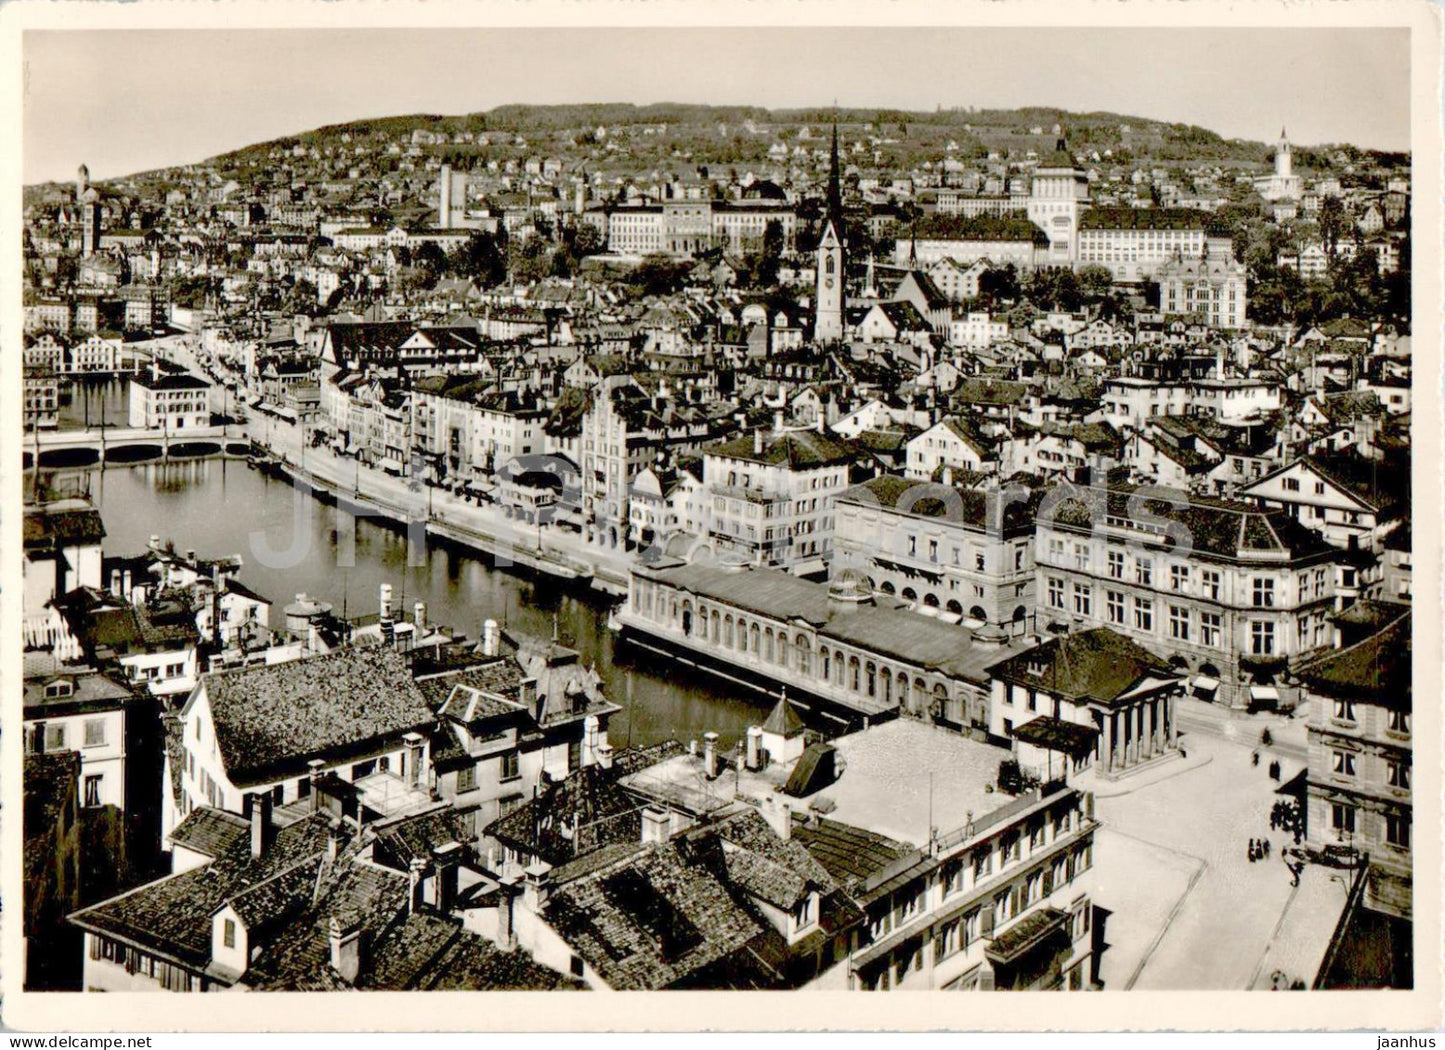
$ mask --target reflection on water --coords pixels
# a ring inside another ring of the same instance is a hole
[[[60,429],[77,429],[89,426],[128,426],[128,376],[80,376],[67,380],[68,392],[63,387],[58,417]]]
[[[242,580],[273,601],[272,624],[280,622],[282,607],[301,591],[322,598],[353,615],[374,611],[380,582],[391,582],[394,598],[410,616],[414,601],[425,601],[430,619],[476,639],[483,619],[495,618],[520,631],[550,637],[553,629],[603,675],[610,698],[627,708],[611,721],[613,745],[654,743],[672,737],[686,741],[712,729],[730,746],[748,725],[766,717],[766,703],[725,684],[631,647],[617,653],[614,634],[606,627],[607,600],[585,588],[544,577],[530,577],[499,570],[485,557],[443,540],[429,539],[416,565],[408,565],[408,542],[404,530],[331,507],[287,482],[266,477],[236,460],[212,459],[74,471],[72,479],[87,482],[106,523],[105,553],[138,554],[153,533],[201,556],[242,555]],[[354,543],[354,559],[342,556]]]

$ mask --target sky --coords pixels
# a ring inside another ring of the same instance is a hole
[[[97,180],[199,160],[250,144],[348,120],[412,113],[463,114],[510,103],[681,102],[789,107],[830,105],[893,108],[1056,106],[1075,111],[1099,110],[1200,125],[1226,136],[1272,142],[1283,125],[1296,145],[1341,142],[1393,151],[1409,149],[1409,33],[1402,29],[1097,29],[1033,28],[420,29],[148,30],[27,31],[24,36],[24,182],[71,179],[82,160]]]

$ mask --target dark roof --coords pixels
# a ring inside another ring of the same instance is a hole
[[[56,549],[69,546],[99,544],[106,534],[100,512],[92,506],[72,506],[68,500],[65,506],[45,507],[37,509],[27,507],[23,520],[23,542],[26,549]]]
[[[71,915],[72,921],[84,928],[117,936],[199,970],[209,965],[212,942],[211,916],[232,898],[309,861],[325,851],[331,825],[323,813],[276,830],[274,839],[260,859],[251,856],[249,835],[238,839],[223,856],[208,864],[149,883]]]
[[[581,768],[562,780],[544,786],[539,794],[487,826],[484,833],[506,844],[553,865],[558,865],[603,846],[619,842],[640,841],[641,824],[638,805],[621,787],[614,771],[594,764]]]
[[[27,842],[47,833],[59,823],[61,813],[69,801],[76,799],[80,768],[80,757],[78,752],[68,750],[39,753],[25,752],[23,774],[23,835]],[[48,863],[53,862],[55,857],[48,855],[42,859]],[[32,861],[27,850],[27,872]]]
[[[991,665],[989,671],[997,679],[1023,684],[1060,697],[1109,704],[1134,688],[1146,677],[1170,680],[1177,677],[1164,662],[1130,639],[1105,626],[1055,638]],[[1038,669],[1038,673],[1031,673],[1030,667]]]
[[[63,667],[51,673],[26,676],[23,685],[24,715],[26,719],[59,717],[89,713],[120,710],[135,698],[131,686],[112,676],[89,668],[74,669]],[[71,683],[72,690],[68,696],[46,696],[47,687],[62,681]]]
[[[774,706],[762,726],[764,732],[790,737],[805,732],[805,725],[795,706],[784,698],[779,700]]]
[[[786,430],[781,432],[770,432],[763,435],[761,452],[757,451],[755,434],[749,433],[704,449],[705,454],[772,465],[785,465],[793,471],[850,463],[861,457],[859,451],[850,444],[812,430]]]
[[[244,786],[304,771],[311,757],[342,752],[381,739],[430,727],[433,716],[402,655],[386,647],[350,647],[323,655],[279,664],[206,674],[202,680],[223,762],[233,783]]]
[[[864,483],[844,491],[836,499],[883,507],[920,517],[943,518],[954,523],[981,529],[1002,514],[1005,532],[1020,529],[1032,530],[1036,513],[1044,494],[1042,489],[1034,490],[1024,502],[1012,498],[1013,493],[1000,488],[980,489],[915,480],[893,475],[880,475]]]
[[[1052,519],[1054,524],[1092,531],[1096,523],[1086,499],[1107,508],[1107,519],[1134,522],[1175,522],[1183,526],[1193,554],[1235,560],[1272,552],[1286,560],[1333,554],[1334,550],[1319,534],[1298,522],[1285,509],[1269,510],[1244,502],[1209,498],[1180,491],[1115,482],[1106,486],[1087,486],[1056,490],[1060,498],[1046,498],[1039,516]],[[1162,549],[1181,540],[1173,529],[1170,535],[1161,534],[1156,542]],[[1078,490],[1082,499],[1070,494]]]
[[[1349,647],[1302,670],[1300,674],[1312,690],[1325,695],[1376,703],[1386,707],[1408,711],[1412,703],[1412,643],[1411,616],[1407,613],[1382,630]]]
[[[870,880],[902,862],[906,864],[921,859],[922,855],[916,847],[890,839],[874,832],[830,819],[795,813],[791,838],[808,850],[810,854],[824,866],[835,880],[856,897],[865,897],[864,887]]]
[[[213,858],[225,856],[242,840],[249,841],[249,822],[244,818],[226,811],[205,807],[190,812],[170,834],[170,843]]]
[[[786,794],[799,798],[811,795],[828,786],[836,780],[836,749],[829,743],[814,743],[808,745],[791,772],[783,790]]]
[[[544,915],[552,927],[614,990],[652,990],[681,984],[701,970],[739,950],[764,929],[705,865],[687,863],[675,841],[640,848],[591,873],[562,885],[552,895]]]
[[[1016,739],[1050,750],[1062,752],[1075,757],[1092,753],[1098,733],[1097,727],[1057,719],[1050,716],[1041,716],[1022,724],[1014,730],[1013,735]]]

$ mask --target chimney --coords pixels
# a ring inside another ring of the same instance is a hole
[[[382,622],[390,621],[392,617],[391,603],[392,593],[392,586],[388,583],[383,583],[379,585],[379,617]]]
[[[757,428],[754,433],[754,455],[762,455],[764,448],[764,442],[762,428]]]
[[[315,654],[320,652],[320,646],[319,631],[315,623],[308,624],[307,643],[307,648],[310,653]]]
[[[792,823],[791,805],[788,799],[771,794],[764,799],[762,810],[762,814],[772,829],[782,840],[790,840]]]
[[[604,769],[611,769],[613,764],[613,749],[610,744],[602,743],[597,746],[596,750],[597,764]]]
[[[824,408],[820,407],[816,421],[817,434],[822,434],[826,433],[826,413]]]
[[[186,563],[194,565],[196,558],[196,551],[193,549],[186,549],[184,553],[184,559]]]
[[[495,657],[499,655],[500,649],[500,630],[497,621],[493,619],[488,619],[483,622],[482,641],[482,652],[484,656]]]
[[[763,734],[762,727],[754,725],[748,727],[746,737],[746,767],[753,772],[761,769],[763,764],[763,748],[762,744]]]
[[[667,842],[670,837],[670,815],[668,811],[651,807],[643,808],[641,816],[641,840],[643,844],[651,844]]]
[[[348,982],[354,982],[358,977],[361,967],[361,948],[362,932],[359,924],[349,929],[344,930],[339,918],[333,915],[330,919],[329,930],[330,961],[333,968]]]
[[[251,856],[255,859],[261,858],[269,846],[273,835],[272,820],[272,800],[269,792],[259,792],[247,796],[249,809]]]
[[[416,635],[419,639],[426,632],[427,626],[426,606],[424,602],[419,601],[414,604],[414,622]]]
[[[500,880],[499,893],[498,920],[496,942],[498,947],[505,951],[513,950],[516,946],[514,922],[514,903],[518,892],[517,887],[518,877],[514,874],[508,874]]]
[[[707,779],[714,779],[719,775],[717,750],[718,734],[714,732],[706,732],[704,736],[704,769]]]
[[[436,894],[436,908],[444,914],[448,914],[455,908],[458,895],[459,869],[461,860],[462,846],[458,841],[451,841],[433,849],[432,853],[436,868],[437,889]]]
[[[548,906],[550,894],[549,866],[539,861],[535,861],[526,867],[523,897],[527,909],[535,914],[539,914]]]
[[[408,871],[408,914],[415,913],[423,902],[425,885],[424,879],[427,860],[423,857],[413,857],[410,863]]]
[[[127,569],[122,572],[122,596],[128,600],[132,600],[132,576],[130,570]]]
[[[319,783],[322,773],[323,762],[319,759],[308,760],[308,773],[310,793],[310,810],[314,813],[320,809],[320,790]],[[314,625],[311,629],[314,635],[315,630]]]
[[[774,414],[774,431],[781,433],[784,427],[784,412],[782,408],[777,408]]]
[[[113,595],[117,597],[123,597],[125,593],[122,587],[122,577],[120,569],[112,569],[110,576],[110,590]]]
[[[334,864],[339,854],[342,842],[342,834],[340,828],[332,828],[328,836],[327,847],[327,857],[329,862]]]

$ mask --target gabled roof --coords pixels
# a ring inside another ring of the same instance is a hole
[[[429,728],[434,718],[402,655],[386,647],[349,647],[323,655],[284,663],[205,674],[194,698],[203,690],[209,702],[215,736],[229,779],[242,787],[304,772],[311,757],[341,755],[381,739]]]
[[[1101,627],[1056,638],[990,665],[989,670],[993,678],[1027,685],[1060,697],[1111,704],[1152,678],[1163,685],[1178,678],[1163,661],[1130,639],[1108,628]]]

